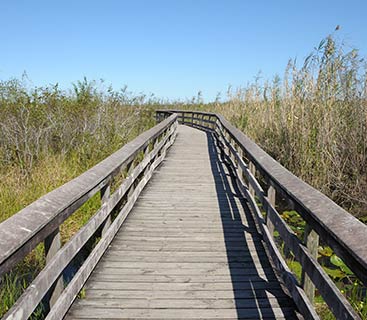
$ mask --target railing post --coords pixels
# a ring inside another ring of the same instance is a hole
[[[236,164],[236,157],[234,153],[232,151],[230,147],[228,147],[229,154],[230,158],[232,161],[235,166]],[[231,134],[227,133],[228,141],[229,144],[233,147],[234,147],[233,145],[233,141],[234,141],[230,135]],[[234,169],[236,169],[235,167]]]
[[[46,263],[47,265],[50,261],[56,254],[61,247],[61,239],[60,232],[59,228],[55,229],[49,236],[45,238],[44,242],[45,252]],[[49,291],[46,299],[50,309],[54,305],[64,289],[63,276],[61,275],[56,281]]]
[[[150,148],[149,143],[146,148],[144,150],[144,158],[148,155],[150,151]],[[148,163],[146,166],[145,170],[144,171],[144,176],[149,172],[151,165],[151,163]],[[153,146],[153,150],[155,145],[155,143]],[[154,140],[157,141],[159,140]]]
[[[223,138],[224,148],[226,155],[230,158],[231,158],[231,154],[230,149],[226,142],[230,143],[230,139],[228,133],[225,131],[223,135],[224,136]]]
[[[216,120],[215,131],[218,135],[219,136],[220,136],[221,126],[221,124],[219,120],[218,119]]]
[[[127,201],[129,201],[130,200],[133,193],[134,193],[135,187],[135,180],[130,187],[127,193]],[[128,167],[127,174],[127,176],[129,176],[133,170],[134,168],[134,160],[133,160]]]
[[[244,173],[242,168],[239,164],[240,161],[237,161],[237,168],[238,174],[240,178],[241,182],[245,181],[244,180]],[[243,161],[243,152],[242,148],[238,145],[237,146],[237,152],[241,160],[242,159]]]
[[[268,200],[270,205],[275,208],[276,200],[276,191],[275,189],[271,184],[268,189],[267,194]],[[269,217],[270,213],[270,208],[268,208],[267,211],[266,220],[266,224],[271,235],[273,238],[274,232],[274,226]]]
[[[319,242],[319,237],[317,233],[308,225],[306,225],[304,233],[304,240],[309,251],[313,257],[317,259],[318,250]],[[315,286],[303,269],[302,270],[302,282],[303,288],[307,296],[312,304],[314,304],[315,290]]]
[[[254,176],[252,177],[256,178],[256,168],[253,162],[250,161],[249,163],[249,167],[250,173]],[[251,184],[249,182],[249,191],[252,196],[255,197],[255,191]]]
[[[108,182],[108,184],[102,188],[100,192],[101,198],[101,206],[106,205],[106,204],[108,201],[110,196],[111,182]],[[103,237],[107,231],[111,224],[111,215],[109,214],[104,223],[102,227],[101,236]]]

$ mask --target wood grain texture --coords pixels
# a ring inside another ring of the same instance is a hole
[[[96,267],[85,286],[85,298],[75,301],[65,319],[251,319],[289,319],[298,318],[295,306],[274,271],[246,203],[232,182],[228,169],[219,158],[212,136],[204,132],[184,126],[179,126],[176,141],[142,193],[130,214]]]

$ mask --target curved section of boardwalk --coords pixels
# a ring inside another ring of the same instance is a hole
[[[274,272],[246,204],[231,183],[231,177],[226,167],[219,158],[215,144],[210,134],[185,126],[179,126],[177,140],[169,151],[166,160],[155,173],[111,245],[99,263],[85,287],[85,297],[76,301],[65,318],[70,319],[267,319],[296,318],[295,307],[291,299],[284,291]]]

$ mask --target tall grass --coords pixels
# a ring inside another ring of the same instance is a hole
[[[0,200],[2,207],[0,214],[0,221],[4,220],[43,194],[66,182],[100,161],[134,137],[154,124],[154,118],[151,106],[160,101],[142,96],[135,96],[124,90],[118,92],[108,89],[99,88],[97,83],[84,80],[75,84],[71,92],[63,92],[56,86],[29,89],[22,81],[14,80],[0,82]]]
[[[330,197],[339,204],[361,219],[367,215],[367,70],[365,62],[359,55],[357,50],[348,48],[329,36],[308,56],[299,68],[295,60],[290,60],[287,66],[282,80],[277,75],[272,81],[256,82],[244,88],[228,91],[228,102],[211,104],[202,108],[217,111],[221,113],[259,144],[269,153],[294,173]]]

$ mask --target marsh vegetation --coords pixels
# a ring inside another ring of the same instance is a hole
[[[204,104],[200,94],[190,101],[166,101],[150,96],[132,94],[125,88],[117,91],[96,82],[85,79],[73,85],[70,91],[61,90],[58,86],[36,87],[29,86],[26,78],[0,81],[0,223],[44,194],[72,179],[103,159],[142,132],[154,125],[154,113],[157,108],[192,109],[219,112],[249,136],[292,172],[328,196],[362,221],[367,222],[367,71],[365,62],[359,55],[357,50],[349,48],[327,36],[302,64],[294,60],[289,61],[283,77],[276,76],[271,80],[257,79],[243,88],[229,89],[225,98]],[[0,279],[0,316],[6,312],[44,264],[43,246],[39,246],[11,272]],[[367,317],[367,306],[362,287],[344,267],[326,248],[320,248],[322,256],[333,265],[331,277],[341,284],[341,290],[351,285],[349,296],[361,315]],[[65,222],[61,230],[63,242],[69,239],[88,219],[99,205],[99,199],[93,198]],[[298,227],[299,221],[290,212],[285,218]],[[331,317],[327,310],[322,312],[324,319]],[[294,268],[297,273],[297,265],[290,261]],[[41,317],[42,309],[35,317]]]

